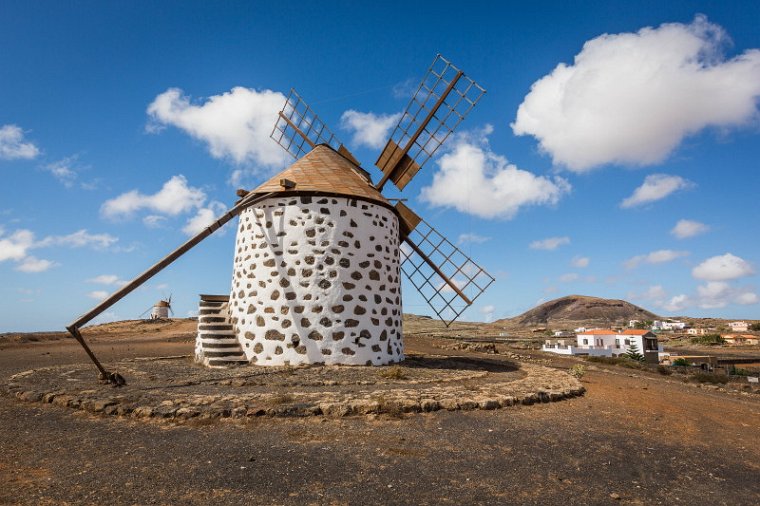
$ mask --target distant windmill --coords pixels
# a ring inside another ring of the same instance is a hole
[[[140,316],[141,319],[146,313],[150,312],[150,319],[152,320],[165,318],[169,318],[171,313],[173,316],[173,310],[171,306],[171,294],[167,299],[161,299],[152,306],[144,311]]]
[[[66,328],[86,350],[104,377],[117,385],[125,381],[118,374],[105,372],[81,336],[78,329],[240,213],[230,296],[202,296],[195,356],[208,365],[248,362],[264,365],[313,363],[382,364],[403,360],[401,285],[399,275],[403,272],[447,326],[457,318],[495,279],[399,200],[394,204],[380,192],[389,180],[402,190],[435,153],[486,91],[445,59],[437,55],[375,164],[383,172],[377,184],[293,89],[273,129],[272,138],[298,160],[293,165],[252,191],[238,191],[242,199],[216,222]]]

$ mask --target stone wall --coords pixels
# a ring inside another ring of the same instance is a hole
[[[258,365],[272,365],[317,363],[363,365],[380,365],[402,360],[401,308],[398,219],[391,209],[376,203],[343,197],[325,196],[297,196],[267,199],[241,212],[237,234],[230,306],[231,320],[247,358]]]

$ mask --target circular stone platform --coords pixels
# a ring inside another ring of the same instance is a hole
[[[23,400],[49,403],[99,414],[176,420],[250,417],[257,416],[341,416],[385,413],[394,414],[448,410],[495,409],[514,405],[556,401],[584,394],[585,390],[578,380],[563,371],[537,365],[482,358],[427,355],[411,355],[401,364],[390,367],[303,366],[299,367],[263,367],[249,366],[224,370],[210,369],[194,364],[190,357],[174,357],[124,360],[111,366],[128,380],[128,384],[120,389],[98,384],[92,367],[83,365],[47,367],[18,373],[1,386],[7,393]]]

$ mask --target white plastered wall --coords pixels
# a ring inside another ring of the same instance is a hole
[[[345,197],[303,195],[268,199],[242,211],[238,227],[230,302],[230,315],[236,334],[248,359],[257,365],[316,364],[380,365],[403,360],[398,219],[392,210],[379,204]]]

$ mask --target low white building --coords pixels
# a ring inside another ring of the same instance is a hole
[[[672,320],[667,321],[663,321],[655,320],[652,325],[652,330],[662,330],[669,331],[680,330],[684,330],[687,325],[685,322]]]
[[[701,328],[691,328],[687,330],[687,334],[691,335],[702,336],[711,333],[711,329]]]
[[[737,321],[735,322],[730,322],[728,325],[733,332],[745,332],[749,330],[749,326],[747,322],[745,321]]]
[[[607,329],[595,329],[578,333],[574,344],[571,340],[547,340],[542,347],[543,351],[566,355],[606,356],[610,357],[624,355],[634,347],[651,362],[657,363],[657,353],[663,351],[662,345],[658,344],[657,336],[649,330],[629,329],[618,331]]]

